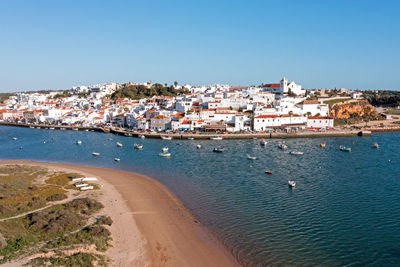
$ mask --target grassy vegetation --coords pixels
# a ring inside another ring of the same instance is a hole
[[[324,104],[332,105],[338,103],[346,102],[347,101],[352,99],[350,98],[343,98],[339,99],[335,99],[323,101]]]
[[[391,108],[389,109],[384,113],[388,114],[395,115],[400,115],[400,109],[395,108]]]
[[[111,234],[107,227],[112,224],[112,219],[107,216],[99,216],[95,218],[97,212],[103,209],[103,205],[96,200],[87,197],[74,199],[66,203],[54,205],[38,211],[29,213],[27,215],[5,220],[0,222],[0,264],[17,258],[38,253],[53,253],[51,257],[41,257],[33,259],[29,264],[36,266],[50,265],[69,266],[93,266],[106,265],[106,258],[96,253],[65,253],[65,251],[88,245],[95,245],[96,251],[103,252],[110,246]],[[80,174],[59,172],[54,173],[44,168],[19,165],[0,166],[0,217],[7,218],[48,205],[49,201],[59,201],[67,198],[66,192],[70,186],[74,187],[71,183],[71,178],[84,177]],[[94,223],[89,224],[90,218],[95,219]]]

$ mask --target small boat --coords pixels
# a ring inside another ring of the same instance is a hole
[[[18,138],[16,137],[11,138],[14,140],[18,140]]]
[[[215,152],[220,153],[224,151],[223,147],[221,146],[219,146],[215,148],[214,147],[213,152]]]
[[[292,188],[294,188],[296,186],[296,182],[292,180],[289,180],[288,182],[288,186]]]
[[[162,152],[167,153],[168,151],[168,147],[163,147],[162,150]]]
[[[36,127],[36,129],[41,129],[41,127]]]
[[[97,152],[93,152],[92,155],[95,156],[99,156],[101,154]]]
[[[32,129],[36,127],[33,126],[28,127]]]
[[[350,152],[351,152],[351,148],[349,147],[345,147],[347,146],[340,145],[339,149],[341,150],[339,151]]]
[[[60,130],[66,130],[66,128],[60,128]]]
[[[372,147],[378,149],[379,148],[379,144],[375,142],[375,143],[372,144]]]
[[[159,153],[159,156],[162,157],[170,157],[171,155],[171,153],[166,153],[163,152]]]
[[[90,131],[88,130],[90,129],[85,129],[86,132]]]
[[[325,148],[326,144],[325,142],[324,142],[320,144],[320,147]]]
[[[132,133],[125,133],[124,135],[128,137],[131,137],[132,135]]]
[[[76,143],[77,145],[81,145],[82,143],[81,139],[80,141],[79,139]]]
[[[145,136],[143,135],[138,136],[142,139],[145,139]]]
[[[267,170],[264,172],[271,175],[273,173],[271,172],[273,171]]]
[[[53,127],[48,128],[51,130],[55,130],[55,128]]]
[[[78,128],[73,128],[72,130],[76,131],[80,130]]]
[[[288,148],[287,145],[286,145],[283,143],[279,142],[278,147],[279,148],[283,150],[286,150]]]
[[[161,136],[161,139],[166,140],[172,140],[172,137],[170,136]]]
[[[119,142],[116,143],[117,147],[123,147],[123,144]]]
[[[201,145],[199,144],[195,147],[197,147],[197,149],[201,149]]]
[[[143,149],[143,145],[138,144],[134,144],[134,146],[132,146],[136,149],[140,149],[139,150]]]
[[[43,141],[43,144],[46,144],[46,141]]]
[[[266,139],[262,139],[260,142],[260,145],[265,146],[266,146],[268,142],[266,141],[264,140]]]
[[[108,140],[112,140],[112,138],[108,138]]]
[[[295,155],[303,155],[304,153],[300,151],[291,151],[290,154]]]
[[[254,156],[250,156],[248,153],[247,155],[247,159],[254,160],[258,159]]]
[[[194,138],[193,137],[189,137],[186,139],[190,140],[194,140]]]
[[[114,161],[119,162],[121,160],[118,158],[114,158]]]
[[[219,136],[214,136],[210,137],[210,140],[222,140],[223,138]]]

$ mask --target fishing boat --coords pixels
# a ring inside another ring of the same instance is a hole
[[[81,140],[77,140],[76,143],[77,145],[81,145],[82,143],[82,141]]]
[[[254,160],[258,159],[254,156],[250,156],[248,153],[247,155],[247,159]]]
[[[262,139],[260,142],[260,145],[265,146],[266,146],[268,142],[266,141],[264,140],[266,139]]]
[[[223,138],[219,136],[214,136],[210,137],[210,140],[222,140]]]
[[[295,155],[303,155],[304,153],[305,152],[297,151],[291,151],[290,154]]]
[[[375,143],[372,144],[372,147],[378,149],[379,148],[379,144],[375,142]]]
[[[345,145],[340,145],[339,149],[341,150],[339,151],[350,152],[351,152],[351,148],[349,147],[343,146]]]
[[[72,130],[76,131],[80,130],[78,128],[73,128]]]
[[[172,140],[172,137],[170,136],[161,136],[161,139],[166,140]]]
[[[201,149],[201,145],[199,144],[195,147],[197,147],[197,149]]]
[[[139,149],[139,150],[143,149],[143,145],[138,144],[134,144],[133,146],[135,149]]]
[[[296,182],[292,180],[289,180],[288,182],[288,186],[292,188],[294,188],[296,186]]]
[[[145,139],[145,136],[143,135],[138,136],[142,139]]]
[[[166,152],[168,153],[162,152],[158,154],[160,155],[158,156],[163,157],[170,157],[171,155],[171,153]]]
[[[285,143],[279,142],[278,144],[278,148],[283,149],[281,150],[286,150],[288,148],[287,145],[283,144]]]
[[[118,158],[114,158],[114,161],[119,162],[121,160]]]
[[[16,137],[11,138],[14,140],[18,140],[18,138]]]
[[[123,144],[119,142],[116,143],[117,147],[123,147]]]
[[[190,140],[194,140],[194,138],[193,137],[189,137],[186,139]]]
[[[271,172],[273,171],[267,170],[264,172],[271,175],[273,173]]]
[[[55,130],[55,128],[53,127],[48,128],[51,130]]]
[[[214,147],[213,152],[215,152],[220,153],[224,151],[224,148],[221,146],[219,146],[215,148]]]
[[[320,147],[325,148],[326,144],[327,143],[323,142],[320,144]]]
[[[97,152],[93,152],[92,155],[95,156],[99,156],[101,154]]]
[[[162,150],[162,152],[167,153],[169,149],[167,148],[169,147],[163,147]]]
[[[28,127],[32,129],[36,127],[33,126]]]

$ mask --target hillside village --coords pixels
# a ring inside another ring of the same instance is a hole
[[[180,86],[176,82],[170,88],[179,92],[176,96],[155,95],[138,99],[126,98],[111,98],[117,96],[120,91],[130,86],[139,86],[145,90],[153,90],[155,85],[150,83],[138,84],[131,82],[123,84],[115,83],[99,84],[91,86],[76,86],[61,94],[57,92],[49,92],[21,93],[11,96],[0,105],[0,120],[6,122],[14,122],[30,124],[62,125],[92,127],[109,127],[116,126],[132,130],[143,131],[230,132],[234,133],[241,132],[297,131],[307,129],[319,129],[328,130],[334,128],[334,118],[330,116],[329,105],[322,102],[315,96],[324,94],[324,90],[306,90],[300,85],[283,77],[278,83],[267,83],[257,87],[253,86],[237,86],[222,85],[200,86],[196,87],[188,85]],[[352,98],[360,98],[361,94],[356,92],[348,92]]]

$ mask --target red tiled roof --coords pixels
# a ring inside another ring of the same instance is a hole
[[[256,117],[254,118],[276,118],[279,116],[275,115],[260,115]]]

